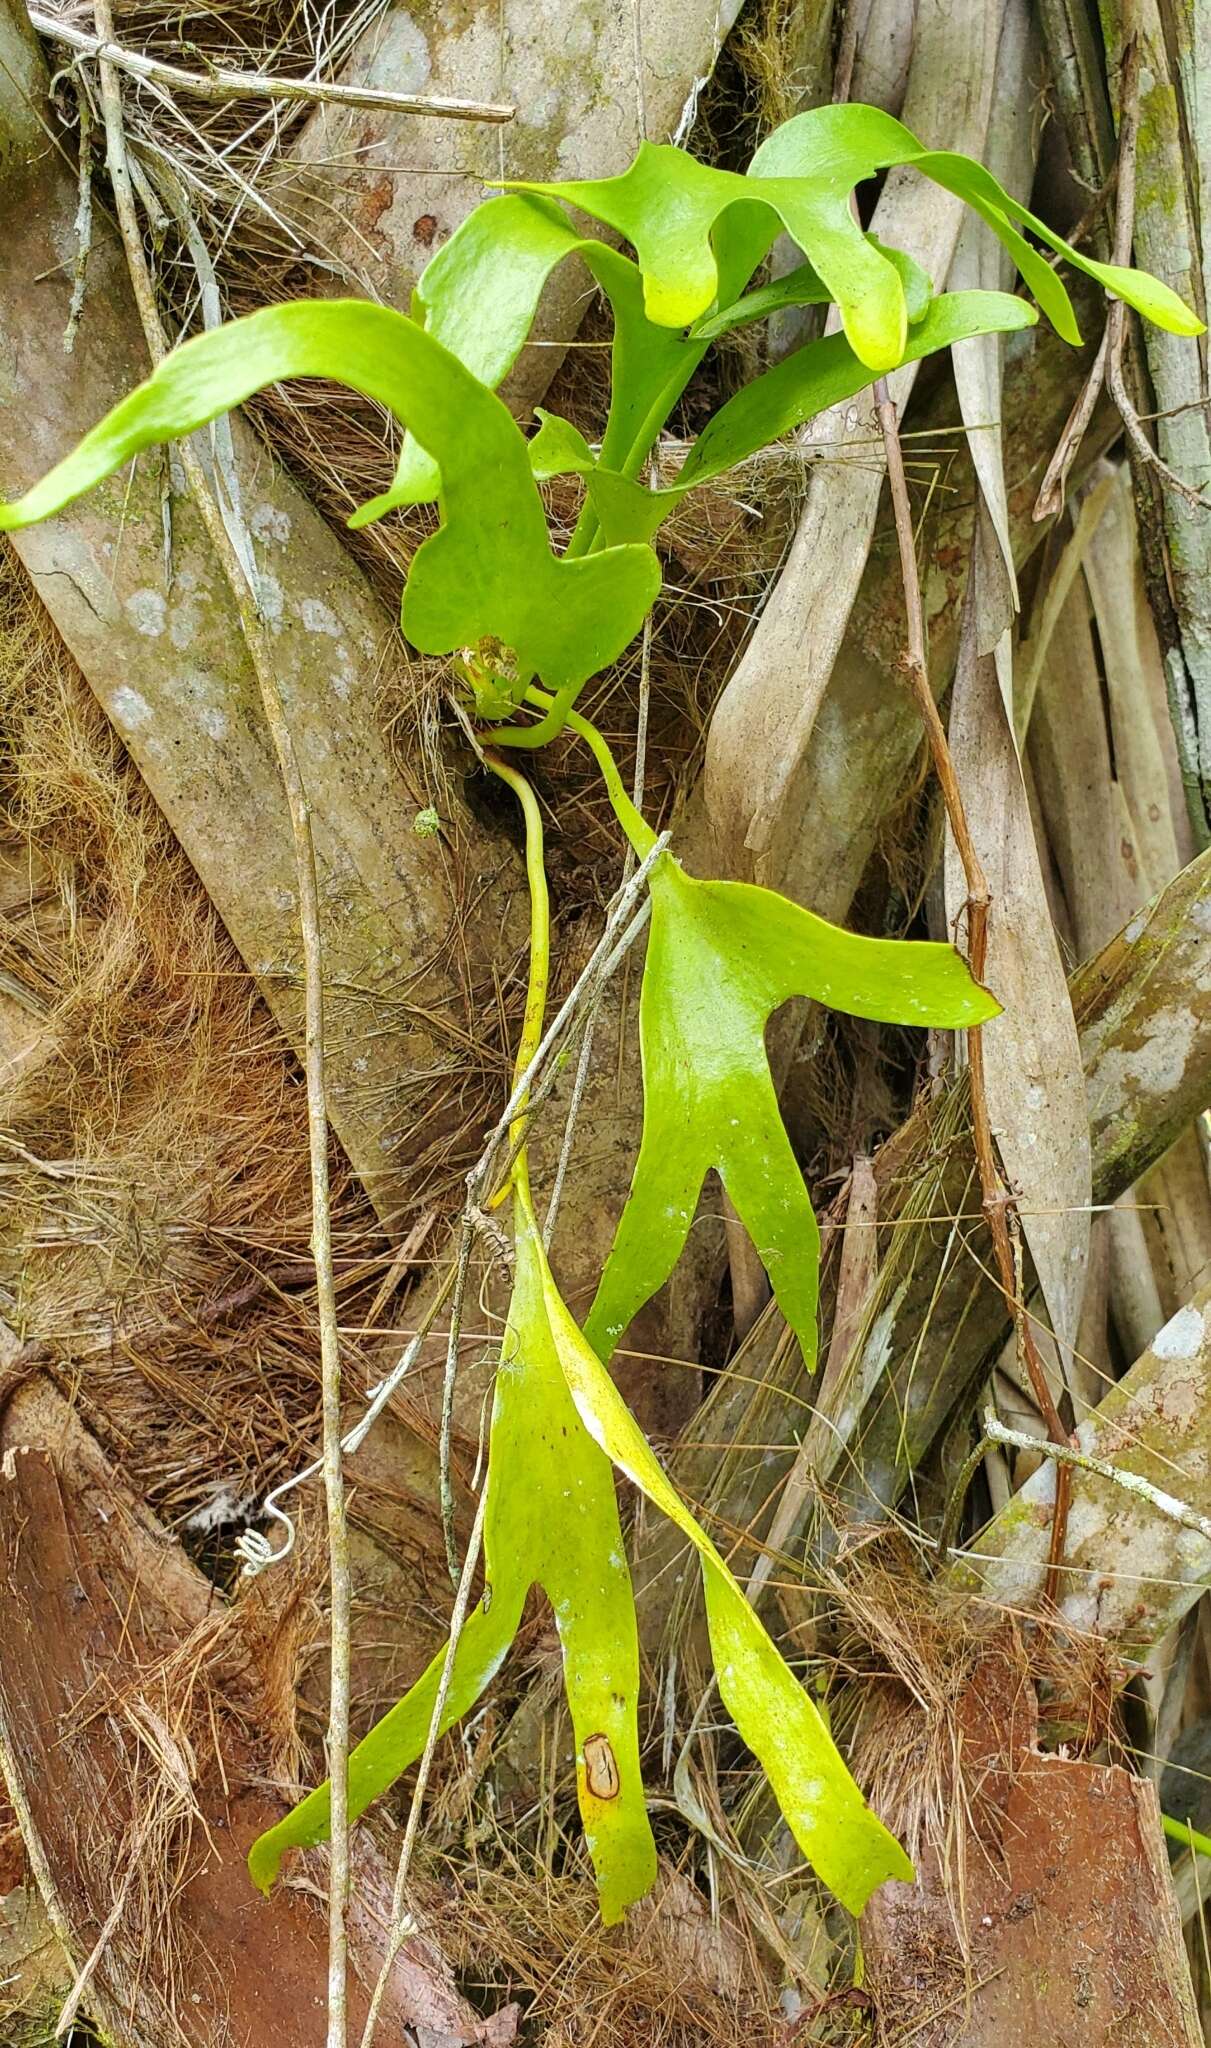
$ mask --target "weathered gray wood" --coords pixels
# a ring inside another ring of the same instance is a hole
[[[1206,8],[1172,6],[1148,0],[1130,8],[1115,1],[1101,9],[1111,90],[1116,93],[1125,41],[1136,26],[1140,39],[1140,108],[1134,236],[1136,261],[1166,281],[1205,316],[1210,267],[1206,237],[1210,203],[1211,126],[1206,93],[1211,34]],[[1165,644],[1165,668],[1191,818],[1199,845],[1211,839],[1211,508],[1190,505],[1178,492],[1141,477],[1154,511],[1153,552],[1164,564],[1153,580]],[[1205,344],[1202,338],[1174,335],[1143,323],[1143,345],[1155,401],[1155,438],[1164,461],[1187,483],[1205,494],[1211,486],[1211,434],[1205,410]]]
[[[1077,1469],[1072,1472],[1072,1493],[1059,1594],[1060,1615],[1076,1628],[1110,1638],[1124,1654],[1141,1659],[1211,1586],[1211,1540],[1158,1509],[1149,1499],[1105,1477]],[[1164,1325],[1148,1348],[1077,1431],[1081,1451],[1143,1481],[1204,1517],[1211,1517],[1211,1289],[1203,1288]],[[1036,1605],[1045,1579],[1055,1490],[1055,1465],[1046,1459],[955,1566],[961,1582],[1019,1611]]]
[[[827,451],[814,478],[787,562],[746,651],[717,704],[709,733],[705,777],[707,805],[718,841],[731,871],[784,887],[802,834],[805,759],[842,647],[873,539],[884,474],[869,402],[859,399],[822,416],[808,431]],[[956,12],[940,0],[925,0],[918,12],[904,118],[929,143],[984,154],[1002,18],[1000,0],[984,0]],[[876,231],[918,258],[941,289],[955,248],[963,209],[952,198],[904,173],[888,178],[872,223]],[[912,390],[917,368],[909,365],[891,378],[892,394],[902,406]]]

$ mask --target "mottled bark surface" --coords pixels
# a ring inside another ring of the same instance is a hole
[[[1202,2042],[1160,1828],[1155,1788],[1121,1768],[1038,1752],[1035,1699],[1019,1659],[1008,1653],[989,1657],[974,1674],[956,1713],[946,1824],[919,1844],[916,1885],[887,1884],[876,1894],[861,1923],[868,1984],[877,2004],[879,2040],[889,2048],[1009,2048],[1014,2042],[1048,2048],[1103,2048],[1128,2040],[1134,2048],[1198,2048]]]
[[[891,1370],[857,1431],[861,1475],[853,1499],[889,1505],[951,1415],[977,1384],[984,1365],[1009,1329],[1002,1299],[991,1279],[965,1101],[956,1123],[959,1095],[921,1112],[891,1141],[876,1163],[883,1220],[901,1228],[888,1230],[874,1316],[887,1318],[880,1336],[892,1355]],[[1072,980],[1072,991],[1087,1079],[1095,1203],[1112,1202],[1162,1156],[1211,1097],[1211,869],[1202,856]]]
[[[1211,437],[1206,410],[1206,346],[1203,337],[1179,336],[1143,323],[1138,337],[1152,391],[1140,401],[1163,461],[1205,500],[1197,505],[1139,465],[1137,477],[1151,562],[1153,599],[1164,644],[1165,668],[1191,820],[1200,846],[1211,837],[1211,507],[1205,502],[1211,471]],[[1211,132],[1205,93],[1211,38],[1205,9],[1152,0],[1129,6],[1110,0],[1100,10],[1111,91],[1116,113],[1126,45],[1139,37],[1139,124],[1134,238],[1135,260],[1168,283],[1206,318],[1209,280],[1208,169]]]
[[[314,2048],[325,2038],[327,1949],[321,1860],[302,1887],[281,1886],[271,1904],[254,1892],[244,1863],[251,1841],[284,1812],[284,1801],[268,1790],[271,1742],[263,1677],[252,1648],[258,1633],[225,1627],[224,1605],[169,1535],[148,1516],[50,1385],[36,1379],[13,1397],[0,1424],[0,1734],[6,1780],[24,1811],[31,1861],[78,1972],[98,1948],[85,2009],[97,2012],[115,2048],[162,2048],[170,2038],[208,2048]],[[486,2028],[456,1992],[436,1949],[423,1937],[408,1944],[388,1995],[384,2029],[423,2026],[451,2044],[512,2039],[511,2015]],[[388,1884],[377,1852],[365,1843],[353,1940],[351,2011],[359,2028],[379,1961]]]
[[[1075,1627],[1112,1639],[1125,1655],[1141,1660],[1211,1585],[1211,1539],[1174,1519],[1146,1497],[1100,1475],[1074,1471],[1060,1591],[1060,1613]],[[1204,1288],[1167,1321],[1150,1346],[1076,1430],[1080,1449],[1211,1520],[1211,1290]],[[996,1518],[973,1540],[973,1560],[958,1567],[963,1582],[1008,1606],[1026,1610],[1036,1605],[1045,1575],[1055,1492],[1055,1466],[1046,1460]]]

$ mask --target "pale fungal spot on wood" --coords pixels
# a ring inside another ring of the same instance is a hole
[[[1102,1061],[1103,1100],[1098,1106],[1100,1115],[1105,1113],[1106,1100],[1119,1103],[1129,1102],[1138,1090],[1161,1098],[1178,1090],[1199,1031],[1199,1018],[1186,1006],[1154,1012],[1144,1023],[1145,1042],[1130,1050],[1109,1049]]]
[[[1198,1356],[1204,1342],[1204,1320],[1201,1310],[1196,1306],[1188,1304],[1177,1312],[1155,1337],[1151,1348],[1156,1357],[1163,1360],[1193,1359]]]
[[[612,1800],[618,1796],[621,1786],[620,1776],[612,1747],[607,1736],[601,1732],[585,1738],[583,1755],[587,1788],[594,1797],[604,1801]]]
[[[165,630],[167,610],[165,598],[161,592],[151,588],[132,591],[125,601],[125,610],[137,632],[146,637],[159,637]]]
[[[291,524],[289,515],[284,508],[265,501],[253,510],[249,523],[254,536],[265,545],[272,541],[282,545],[290,538]]]
[[[153,721],[154,715],[151,705],[138,692],[126,685],[121,685],[112,692],[109,705],[110,713],[120,730],[137,731],[145,727]]]
[[[318,598],[308,597],[303,599],[301,607],[302,622],[308,631],[320,633],[332,638],[339,638],[342,630],[340,622],[328,605]]]

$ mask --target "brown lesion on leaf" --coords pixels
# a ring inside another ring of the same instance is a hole
[[[617,1797],[621,1788],[621,1779],[611,1743],[605,1733],[595,1733],[586,1738],[583,1748],[586,1784],[590,1793],[599,1800],[608,1801]]]

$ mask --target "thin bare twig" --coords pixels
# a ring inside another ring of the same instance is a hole
[[[383,1999],[394,1963],[405,1940],[414,1928],[403,1906],[413,1852],[419,1831],[425,1793],[441,1727],[459,1645],[467,1615],[480,1550],[489,1490],[485,1483],[479,1499],[452,1611],[446,1654],[436,1693],[425,1746],[420,1760],[395,1879],[392,1908],[392,1925],[361,2038],[361,2048],[371,2048]]]
[[[1132,449],[1140,463],[1156,471],[1162,482],[1193,505],[1206,508],[1211,501],[1173,471],[1149,441],[1126,386],[1123,364],[1128,312],[1126,302],[1112,298],[1101,343],[1085,383],[1059,439],[1037,495],[1032,517],[1037,521],[1058,513],[1063,506],[1068,475],[1104,386],[1108,389]],[[1120,73],[1119,151],[1115,174],[1117,194],[1112,260],[1120,268],[1130,264],[1134,232],[1141,48],[1138,33],[1133,27],[1125,42]]]
[[[78,199],[74,227],[76,238],[71,299],[63,340],[64,354],[72,354],[85,300],[88,264],[92,239],[92,113],[87,91],[81,84],[77,91],[79,125],[78,148]]]
[[[318,884],[308,798],[256,600],[195,449],[185,440],[180,451],[187,482],[231,592],[255,674],[289,809],[297,877],[303,964],[305,1027],[304,1055],[312,1200],[312,1236],[321,1354],[325,1490],[331,1587],[331,1650],[328,1761],[332,1784],[332,1837],[329,1915],[328,2048],[345,2048],[347,2029],[345,1924],[349,1877],[347,1785],[349,1708],[350,1567],[342,1465],[340,1399],[341,1366],[332,1257],[325,1088],[323,967]],[[130,173],[118,72],[106,56],[97,63],[110,179],[135,299],[150,355],[157,364],[170,348],[150,278]],[[94,16],[99,44],[108,48],[114,38],[110,0],[95,0]]]
[[[1176,1524],[1197,1534],[1211,1545],[1211,1520],[1183,1501],[1155,1485],[1144,1476],[1089,1453],[1074,1444],[1043,1444],[1029,1433],[1004,1425],[990,1409],[984,1417],[984,1441],[1043,1454],[1056,1462],[1101,1478],[1144,1501],[1159,1513]]]
[[[543,1248],[550,1248],[575,1141],[575,1135],[590,1076],[594,1039],[604,987],[604,981],[589,1004],[572,1092],[565,1121],[560,1154],[543,1225]],[[642,813],[645,787],[647,746],[650,711],[650,665],[652,634],[652,613],[650,609],[644,620],[640,670],[635,761],[631,798],[636,810]],[[628,843],[624,859],[621,886],[627,885],[635,866],[634,851]],[[655,463],[649,463],[649,483],[655,484]]]
[[[257,98],[313,104],[317,102],[501,125],[515,118],[515,108],[509,104],[400,93],[384,89],[234,71],[219,67],[204,73],[191,72],[121,46],[110,33],[93,35],[37,8],[29,8],[30,21],[39,34],[171,92],[223,104],[237,98]]]
[[[986,966],[990,891],[972,837],[945,730],[929,681],[923,608],[912,519],[895,403],[882,377],[873,386],[884,444],[899,550],[907,619],[905,673],[925,726],[931,756],[964,875],[967,892],[967,957],[974,980],[983,982]],[[1067,1445],[1069,1438],[1053,1399],[1023,1299],[1019,1276],[1020,1225],[1015,1201],[1001,1177],[987,1101],[982,1026],[967,1031],[974,1144],[985,1216],[992,1240],[1000,1284],[1013,1321],[1019,1352],[1052,1444]],[[1067,1467],[1058,1467],[1055,1510],[1045,1596],[1052,1605],[1065,1541],[1070,1485]]]
[[[446,1358],[443,1379],[439,1441],[439,1494],[441,1519],[448,1571],[455,1586],[461,1584],[462,1567],[458,1558],[452,1466],[453,1409],[466,1286],[476,1234],[475,1218],[477,1207],[472,1195],[469,1174],[467,1199],[461,1219],[454,1285],[448,1324]]]
[[[1038,492],[1031,516],[1037,522],[1059,514],[1064,507],[1068,475],[1092,418],[1103,389],[1110,339],[1110,316],[1093,363],[1079,395],[1061,432]]]

